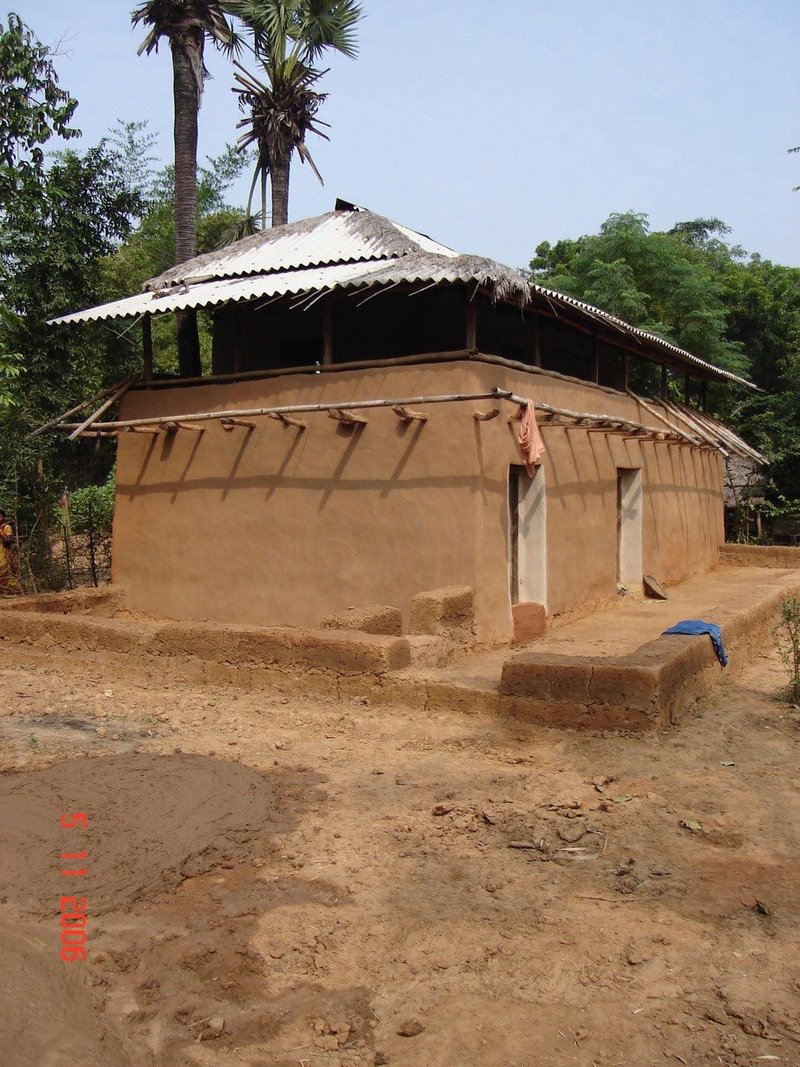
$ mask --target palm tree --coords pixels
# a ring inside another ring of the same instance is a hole
[[[198,113],[207,72],[204,62],[204,47],[207,36],[229,54],[238,52],[239,40],[220,3],[215,0],[147,0],[134,10],[131,17],[134,25],[145,24],[149,29],[138,50],[139,55],[156,51],[162,38],[169,40],[172,55],[174,110],[175,255],[176,265],[196,255]],[[192,309],[176,313],[179,369],[182,376],[200,376],[201,370],[196,314]]]
[[[322,180],[305,143],[308,132],[325,137],[316,115],[327,94],[318,92],[315,86],[324,73],[316,64],[327,50],[337,51],[350,58],[357,56],[356,28],[363,12],[359,0],[226,0],[225,9],[242,20],[251,29],[255,56],[262,62],[265,82],[251,75],[238,64],[239,72],[235,74],[240,106],[250,114],[238,124],[245,131],[240,138],[242,148],[256,142],[258,154],[251,196],[260,177],[262,190],[262,226],[266,224],[266,180],[271,179],[272,226],[288,222],[289,179],[292,156],[296,150],[302,162],[308,162],[318,177]]]

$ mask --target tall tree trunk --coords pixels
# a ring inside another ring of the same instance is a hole
[[[203,34],[191,34],[171,38],[173,65],[175,184],[175,259],[178,264],[194,257],[196,253],[198,114],[200,84],[198,79],[202,77]],[[178,362],[180,376],[196,377],[201,375],[201,367],[196,312],[191,309],[176,312]]]
[[[288,208],[291,153],[279,150],[273,153],[270,169],[272,204],[272,226],[285,225],[288,221]]]

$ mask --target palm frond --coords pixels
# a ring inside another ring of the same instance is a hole
[[[357,24],[363,16],[363,9],[359,0],[305,0],[299,13],[299,19],[293,33],[294,38],[303,43],[306,59],[310,62],[315,62],[326,49],[337,51],[350,58],[354,58],[358,55],[357,32]]]
[[[148,0],[132,10],[131,19],[133,26],[143,24],[150,28],[138,50],[138,55],[157,51],[160,38],[175,39],[200,33],[209,38],[229,56],[239,55],[243,41],[230,20],[226,18],[221,0]]]

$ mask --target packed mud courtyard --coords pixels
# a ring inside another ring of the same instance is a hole
[[[688,711],[677,730],[636,735],[555,730],[496,716],[291,696],[202,685],[157,685],[144,674],[115,675],[85,659],[17,648],[0,650],[3,854],[0,878],[4,961],[0,982],[3,1063],[94,1067],[367,1067],[376,1063],[409,1067],[623,1067],[800,1065],[800,797],[797,775],[800,713],[778,697],[786,675],[771,652]],[[59,958],[59,898],[65,891],[58,856],[70,847],[88,850],[88,875],[80,881],[89,917],[88,958],[65,968]],[[60,829],[60,813],[87,811],[86,831]]]

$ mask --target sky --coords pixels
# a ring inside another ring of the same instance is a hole
[[[539,242],[595,232],[610,213],[631,210],[648,214],[653,230],[698,217],[718,216],[732,228],[731,240],[774,261],[800,266],[800,172],[800,157],[786,152],[800,141],[800,4],[792,0],[494,0],[366,0],[357,61],[333,56],[323,87],[330,94],[320,116],[331,124],[330,143],[316,138],[308,144],[326,183],[322,188],[308,167],[294,162],[289,220],[331,211],[337,196],[377,211],[463,251],[490,256],[516,267],[526,266]],[[88,148],[119,120],[148,120],[165,162],[171,157],[172,113],[170,52],[136,57],[142,31],[130,29],[130,5],[107,0],[17,0],[11,6],[45,43],[59,47],[56,62],[62,84],[81,102],[76,117]],[[238,111],[228,63],[208,49],[210,73],[200,117],[200,156],[216,154],[235,139]],[[243,179],[228,198],[243,205],[248,183]]]

